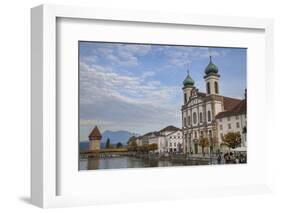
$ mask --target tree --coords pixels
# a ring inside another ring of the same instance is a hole
[[[132,141],[128,144],[128,150],[131,151],[137,151],[137,145],[136,140]]]
[[[209,146],[209,142],[208,138],[204,137],[201,137],[199,140],[199,146],[201,146],[203,155],[205,154],[204,149],[204,148]]]
[[[129,145],[131,142],[136,141],[137,138],[135,136],[131,136],[128,141],[127,144]]]
[[[106,145],[106,148],[110,148],[110,140],[111,139],[107,138],[106,143],[105,147]]]
[[[148,146],[148,150],[151,151],[156,151],[158,148],[158,144],[154,143],[153,144],[149,144]]]
[[[225,145],[226,145],[230,148],[234,149],[240,146],[241,144],[241,137],[240,132],[233,133],[235,132],[230,132],[225,135],[224,134],[223,140]]]
[[[123,146],[124,145],[120,142],[119,141],[116,145],[116,148],[122,148]]]

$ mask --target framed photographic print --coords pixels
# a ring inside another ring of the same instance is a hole
[[[195,46],[143,44],[79,41],[79,117],[79,170],[134,168],[197,165],[211,165],[237,163],[247,163],[247,126],[246,69],[246,62],[247,48],[241,48],[199,47]]]
[[[273,85],[269,83],[272,76],[272,21],[267,19],[203,16],[192,16],[184,14],[166,14],[135,11],[102,10],[100,9],[44,5],[32,9],[32,163],[32,186],[31,191],[32,203],[42,207],[66,206],[124,202],[137,202],[145,200],[163,200],[203,196],[262,193],[270,191],[270,129],[265,126],[273,117],[265,113],[272,106],[273,101],[268,94]]]

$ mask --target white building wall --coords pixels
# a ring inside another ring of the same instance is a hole
[[[222,108],[222,103],[217,101],[215,103],[215,114],[219,114],[218,113],[223,111]]]
[[[216,76],[210,76],[206,78],[206,85],[208,81],[210,84],[210,94],[217,94],[221,91],[217,91],[219,92],[217,93],[215,93],[215,82],[217,82],[218,84],[218,90],[219,90],[219,78]],[[208,96],[207,91],[207,87],[206,89],[206,93]]]
[[[223,143],[222,136],[230,132],[239,132],[241,136],[242,142],[241,146],[246,146],[246,136],[247,135],[243,134],[243,129],[247,124],[246,118],[245,114],[242,114],[242,115],[226,117],[219,119],[217,119],[218,129],[218,134],[219,144]]]
[[[206,120],[209,125],[211,123],[213,118],[212,119],[212,114],[211,102],[207,102],[206,105]],[[208,111],[210,111],[211,113],[211,119],[212,120],[208,121]]]
[[[178,152],[181,146],[181,149],[183,149],[183,140],[182,131],[179,130],[174,132],[173,133],[166,136],[168,148],[167,151],[170,152]]]

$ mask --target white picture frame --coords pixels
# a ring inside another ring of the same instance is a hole
[[[88,205],[104,203],[129,202],[136,202],[144,200],[153,200],[174,199],[203,196],[226,195],[237,195],[270,192],[271,188],[271,179],[272,177],[270,159],[270,144],[268,140],[264,145],[266,152],[263,157],[267,160],[261,170],[266,176],[253,184],[246,183],[214,185],[200,187],[199,185],[192,188],[184,188],[184,182],[182,190],[169,184],[165,191],[156,187],[148,196],[142,192],[124,191],[122,196],[116,196],[119,193],[113,193],[115,196],[95,195],[91,196],[87,195],[58,195],[59,175],[61,169],[58,165],[59,154],[57,140],[58,136],[57,127],[57,88],[59,83],[56,72],[57,68],[57,18],[89,20],[103,20],[123,22],[148,23],[152,23],[156,25],[177,26],[197,26],[209,28],[224,28],[230,30],[234,29],[239,30],[250,29],[263,31],[265,44],[264,61],[265,68],[260,72],[266,77],[264,84],[265,92],[262,96],[268,109],[275,103],[271,96],[267,95],[273,88],[272,82],[273,77],[273,21],[269,19],[243,18],[237,17],[224,17],[178,14],[155,13],[144,11],[128,11],[107,9],[66,6],[42,5],[31,9],[31,53],[32,61],[31,65],[32,73],[32,100],[31,109],[32,113],[31,122],[32,135],[31,152],[31,199],[32,203],[43,208],[65,206]],[[270,140],[270,129],[265,127],[265,134]],[[159,170],[155,171],[151,169],[149,172],[155,175],[160,175]],[[179,176],[183,170],[175,168],[174,172]],[[142,170],[133,170],[134,175],[141,175]],[[272,116],[268,115],[263,121],[269,123]],[[257,95],[250,90],[250,94]],[[221,169],[227,171],[227,167]],[[262,113],[262,108],[258,111]],[[166,172],[170,168],[165,168]],[[272,112],[267,112],[271,115]]]

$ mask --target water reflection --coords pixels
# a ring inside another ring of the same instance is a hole
[[[99,158],[101,159],[94,158],[84,159],[80,159],[80,170],[86,170],[107,169],[111,169],[130,168],[134,168],[155,167],[164,167],[174,166],[195,165],[205,165],[209,163],[204,161],[200,162],[196,161],[178,160],[174,161],[164,160],[154,160],[144,159],[132,157],[122,156],[123,157],[105,158]]]

